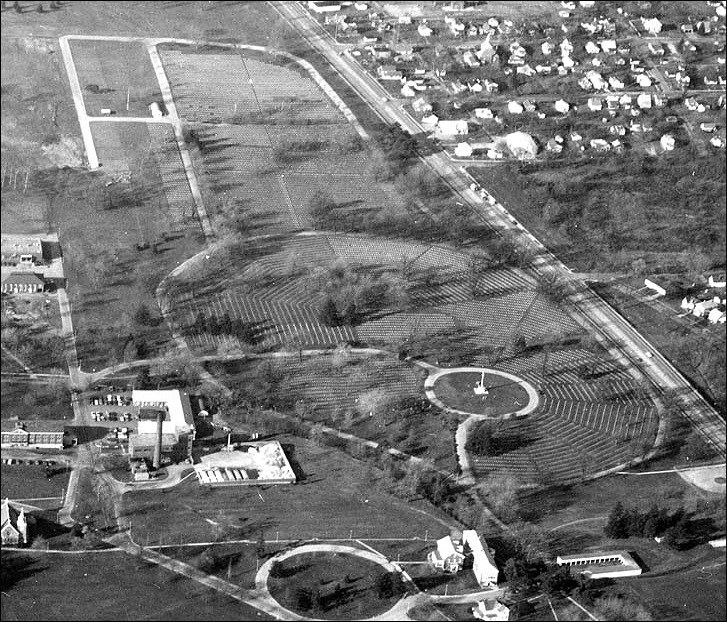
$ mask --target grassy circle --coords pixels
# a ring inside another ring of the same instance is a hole
[[[283,607],[300,615],[311,618],[337,620],[355,620],[369,618],[389,610],[404,594],[398,573],[393,574],[394,581],[391,593],[387,595],[379,590],[383,575],[391,574],[383,567],[367,559],[344,553],[314,552],[294,555],[274,563],[267,581],[268,590],[273,598]]]
[[[474,388],[481,378],[481,372],[454,372],[443,375],[436,380],[432,388],[437,398],[448,407],[470,413],[494,417],[515,412],[526,407],[530,399],[528,393],[518,382],[499,375],[485,373],[484,382],[489,392],[486,396],[475,395]]]

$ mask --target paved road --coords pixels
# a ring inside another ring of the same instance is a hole
[[[542,244],[500,205],[485,203],[469,185],[475,181],[443,152],[421,158],[449,184],[455,194],[468,204],[495,230],[510,233],[521,247],[536,252],[532,267],[542,278],[554,276],[567,284],[567,302],[578,317],[617,346],[623,358],[651,379],[656,387],[676,394],[676,400],[689,420],[705,439],[723,457],[727,455],[725,421],[674,367],[656,349],[610,306],[581,282],[573,279],[567,268]],[[377,113],[387,123],[400,125],[411,134],[421,134],[422,128],[411,116],[389,100],[389,96],[379,83],[333,41],[317,22],[296,2],[271,2],[272,6],[295,28],[302,34],[313,48],[320,52],[352,87]]]

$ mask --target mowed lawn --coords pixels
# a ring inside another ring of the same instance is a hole
[[[101,116],[101,109],[111,109],[116,116],[151,117],[148,105],[152,102],[163,102],[157,79],[146,48],[141,42],[126,42],[95,40],[71,40],[70,45],[75,67],[83,94],[86,111],[89,116]]]
[[[44,501],[28,501],[29,504],[48,509],[60,507],[62,503],[61,496],[67,488],[70,472],[65,472],[63,464],[59,463],[52,469],[53,475],[48,479],[43,465],[7,464],[0,465],[0,497],[17,500],[24,499],[47,499]]]
[[[484,383],[489,392],[486,396],[475,395],[474,390],[475,384],[480,382],[482,375],[474,372],[462,372],[442,376],[435,383],[433,389],[435,394],[445,405],[467,412],[492,416],[496,416],[515,412],[527,406],[529,399],[527,392],[517,383],[501,376],[490,374],[485,374]]]
[[[72,555],[50,554],[32,551],[22,553],[6,552],[2,554],[3,577],[2,594],[2,620],[255,620],[271,619],[262,612],[163,568],[120,552]]]
[[[283,435],[279,439],[285,446],[294,445],[294,452],[288,451],[289,458],[298,463],[306,478],[295,485],[250,487],[246,486],[213,488],[201,487],[194,477],[169,490],[127,493],[124,497],[124,513],[132,522],[133,537],[139,543],[161,543],[213,541],[218,537],[225,540],[259,538],[261,532],[266,540],[328,538],[406,538],[444,535],[448,532],[448,520],[428,503],[406,503],[380,490],[372,480],[379,476],[379,472],[335,449],[316,446],[308,440]]]

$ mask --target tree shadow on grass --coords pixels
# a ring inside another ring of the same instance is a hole
[[[49,567],[39,563],[40,560],[14,552],[4,552],[2,556],[2,564],[0,564],[0,588],[3,593],[9,593],[15,585],[32,576],[47,569]]]
[[[286,443],[281,445],[286,456],[296,477],[296,482],[301,482],[306,481],[308,477],[297,459],[295,445],[290,443]]]

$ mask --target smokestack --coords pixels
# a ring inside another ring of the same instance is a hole
[[[157,415],[157,434],[154,451],[153,462],[153,467],[157,470],[160,466],[161,457],[162,439],[162,435],[164,416],[164,411],[160,409]]]

